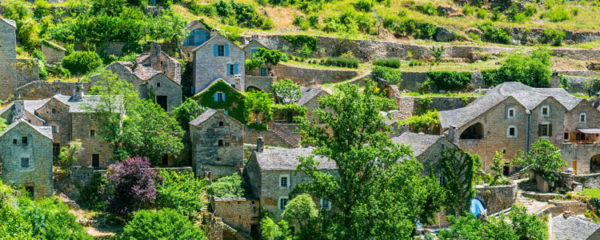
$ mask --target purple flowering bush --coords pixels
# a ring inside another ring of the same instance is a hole
[[[141,157],[137,156],[128,158],[120,162],[117,162],[109,166],[106,179],[107,181],[102,193],[109,197],[106,201],[107,207],[107,211],[118,216],[128,219],[133,212],[139,209],[150,208],[155,202],[157,194],[156,183],[160,184],[162,180],[155,170],[149,169],[151,164],[147,157]]]

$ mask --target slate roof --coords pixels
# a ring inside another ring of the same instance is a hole
[[[20,120],[14,122],[7,127],[1,134],[0,132],[0,137],[1,137],[20,124],[25,124],[41,134],[51,140],[53,139],[52,134],[52,130],[50,126],[36,126],[31,124],[26,121],[22,120]]]
[[[261,152],[255,152],[257,161],[259,166],[261,170],[296,170],[297,165],[301,162],[297,159],[300,156],[308,156],[312,155],[313,148],[266,148]],[[319,162],[318,170],[336,170],[337,167],[334,161],[331,161],[324,157],[320,156],[315,156],[314,160]]]
[[[521,104],[525,109],[529,111],[535,108],[547,98],[554,98],[569,111],[573,109],[583,99],[572,96],[562,88],[533,88],[518,82],[505,82],[491,89],[484,95],[465,107],[457,109],[445,111],[440,111],[439,114],[442,130],[454,126],[458,128],[469,122],[487,111],[501,102],[511,97]]]
[[[209,119],[216,114],[220,112],[232,120],[241,125],[242,123],[240,122],[236,119],[232,117],[227,114],[225,114],[222,110],[208,109],[203,113],[193,120],[188,123],[191,125],[198,126]]]
[[[322,89],[307,87],[301,87],[301,91],[302,95],[300,99],[298,100],[297,104],[302,106],[314,98],[322,92],[324,91]]]
[[[422,154],[439,140],[442,136],[438,135],[434,135],[418,133],[406,132],[401,135],[397,137],[391,139],[394,144],[409,145],[413,152],[413,156],[416,157]]]
[[[151,67],[147,67],[143,66],[140,64],[133,70],[133,74],[142,80],[147,80],[162,72],[163,71],[159,71]]]
[[[590,239],[589,237],[593,234],[600,229],[600,225],[597,224],[590,221],[588,221],[576,216],[572,216],[565,219],[564,215],[560,215],[552,218],[552,234],[553,239],[562,239],[583,240]]]
[[[8,24],[14,28],[16,29],[17,27],[16,22],[13,20],[2,18],[0,18],[0,20]]]
[[[70,113],[74,113],[93,112],[92,110],[99,104],[101,96],[99,95],[84,95],[80,101],[72,101],[72,97],[64,95],[58,94],[52,97],[56,99],[69,106],[69,111]]]

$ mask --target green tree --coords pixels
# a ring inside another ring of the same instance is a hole
[[[12,207],[8,201],[0,202],[0,222],[5,223],[11,223],[9,224],[0,224],[0,239],[15,240],[30,240],[34,239],[32,232],[32,227],[30,222],[26,221],[22,215]]]
[[[196,178],[193,173],[187,172],[178,173],[174,171],[164,170],[160,170],[160,176],[163,180],[163,183],[157,186],[158,196],[157,194],[156,204],[158,208],[170,208],[175,210],[180,213],[189,217],[194,217],[199,215],[202,208],[205,204],[204,200],[204,191],[206,188],[206,184],[205,180]]]
[[[63,67],[67,69],[71,74],[78,75],[85,74],[101,66],[102,64],[102,60],[96,52],[88,51],[79,51],[71,54],[65,57],[62,61]]]
[[[443,52],[446,50],[444,46],[436,47],[434,45],[431,49],[432,53],[432,55],[434,58],[436,63],[439,64],[440,60],[441,62]]]
[[[296,227],[299,233],[296,237],[299,239],[311,239],[315,238],[311,235],[314,233],[313,228],[314,221],[317,219],[319,211],[317,210],[314,202],[312,198],[309,194],[301,194],[292,199],[285,207],[285,209],[282,214],[282,218],[287,222]]]
[[[288,226],[287,222],[282,220],[277,225],[270,217],[265,217],[260,221],[261,231],[261,235],[262,239],[269,240],[292,240],[292,234]]]
[[[293,103],[298,101],[302,96],[301,88],[289,78],[285,79],[277,82],[272,85],[273,93],[274,93],[278,103],[287,104]]]
[[[493,185],[505,184],[508,182],[510,182],[510,178],[505,177],[502,175],[504,168],[504,167],[508,167],[512,165],[512,163],[503,158],[504,157],[502,152],[496,152],[494,157],[490,166],[490,168],[493,172],[492,178],[490,182],[490,185],[495,186]]]
[[[76,156],[81,150],[82,145],[81,141],[77,139],[78,140],[72,141],[70,142],[68,146],[61,147],[60,152],[58,158],[60,159],[61,163],[65,165],[67,168],[72,166],[77,160]]]
[[[589,78],[585,80],[584,81],[584,87],[589,97],[594,96],[599,90],[600,92],[600,78]]]
[[[263,48],[259,48],[257,52],[253,54],[251,59],[247,62],[247,66],[249,70],[265,66],[270,73],[271,69],[280,62],[283,53],[276,49],[272,49],[274,50]]]
[[[523,167],[530,166],[533,172],[541,176],[550,182],[556,180],[558,173],[562,168],[567,166],[566,161],[563,160],[561,154],[555,146],[546,138],[539,138],[532,146],[529,152],[525,154],[521,151],[518,152],[519,157],[515,158],[514,161]]]
[[[389,129],[379,112],[393,107],[393,102],[381,95],[370,80],[362,91],[354,84],[345,84],[338,86],[335,94],[320,98],[320,107],[312,112],[318,117],[318,123],[304,121],[300,126],[304,144],[315,146],[314,154],[324,156],[335,161],[338,168],[335,173],[321,171],[312,156],[299,159],[301,163],[296,170],[304,172],[311,177],[312,181],[300,184],[297,191],[305,191],[316,198],[328,199],[337,211],[323,211],[318,220],[318,226],[313,231],[323,233],[319,236],[333,236],[337,239],[377,239],[383,236],[388,239],[410,239],[415,227],[417,219],[424,223],[432,223],[433,214],[439,210],[441,205],[441,189],[436,180],[421,175],[422,165],[412,157],[408,146],[394,145],[389,138]]]
[[[252,91],[246,93],[245,104],[245,108],[247,119],[250,123],[266,124],[272,119],[273,113],[273,100],[270,96],[270,94],[262,91],[256,91],[252,90]]]
[[[441,151],[441,174],[444,179],[443,188],[446,190],[445,203],[449,210],[453,210],[455,216],[469,209],[470,201],[474,194],[473,184],[474,180],[475,172],[481,166],[481,162],[479,156],[466,153],[459,149],[453,148],[449,148]]]
[[[235,174],[226,177],[222,177],[214,181],[208,186],[207,193],[210,195],[217,197],[243,197],[245,193],[244,188],[242,184],[242,179],[239,174]]]
[[[132,220],[125,225],[120,239],[126,240],[147,239],[160,239],[183,240],[207,240],[205,233],[200,228],[193,226],[193,224],[186,216],[182,215],[171,209],[164,209],[156,211],[148,210],[141,210],[136,212]]]
[[[550,87],[550,81],[552,73],[551,68],[552,64],[550,60],[551,55],[551,51],[543,48],[537,48],[528,56],[518,53],[511,54],[510,56],[503,61],[499,69],[495,70],[494,76],[487,80],[487,84],[494,85],[504,82],[515,81],[534,87]]]

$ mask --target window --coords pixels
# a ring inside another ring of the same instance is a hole
[[[15,146],[18,142],[17,139],[13,139],[13,143]]]
[[[323,210],[324,209],[330,210],[331,208],[331,204],[328,200],[324,199],[320,199],[320,206]]]
[[[550,111],[550,110],[549,106],[543,106],[541,109],[541,116],[544,117],[549,117]]]
[[[280,189],[281,188],[289,188],[290,184],[289,183],[289,175],[285,174],[286,175],[280,175],[279,180]]]
[[[56,109],[52,108],[51,110],[52,114],[55,114],[56,113]]]
[[[226,94],[222,92],[216,92],[213,97],[214,97],[214,101],[217,102],[224,102],[226,98]]]
[[[217,45],[217,56],[225,56],[225,45]]]
[[[224,122],[222,121],[220,121],[219,124],[220,127],[224,126]]]
[[[95,130],[90,130],[90,137],[94,137],[95,135]]]
[[[218,140],[218,146],[223,146],[224,145],[224,141],[222,140]]]
[[[254,56],[255,52],[256,54],[258,50],[258,48],[253,48],[251,51],[251,56]]]
[[[514,109],[516,108],[509,108],[507,112],[507,118],[511,119],[515,117],[516,110]]]
[[[238,73],[238,64],[227,64],[227,74],[230,75],[237,75]]]
[[[228,69],[229,75],[234,75],[234,65],[232,64],[228,64]]]
[[[29,159],[30,158],[21,158],[21,167],[24,168],[28,168],[30,166]]]
[[[58,126],[53,125],[52,128],[52,133],[58,133]]]
[[[28,143],[28,139],[25,135],[23,138],[22,136],[22,143],[23,145],[27,145]]]
[[[546,122],[544,123],[539,124],[538,129],[538,135],[541,137],[548,137],[552,135],[552,125],[549,123]]]
[[[579,118],[579,122],[582,123],[586,123],[586,113],[580,113]]]
[[[517,136],[517,127],[515,126],[509,126],[507,130],[507,137],[512,138],[516,138]]]
[[[157,82],[156,85],[158,87],[162,86],[161,85],[160,82]]]
[[[285,210],[285,207],[288,203],[288,197],[280,197],[279,200],[279,206],[278,206],[280,210]]]
[[[92,154],[92,167],[95,168],[99,168],[99,154]]]
[[[564,132],[564,138],[565,142],[567,140],[569,140],[569,132]]]
[[[445,145],[442,144],[441,146],[441,150],[445,150]]]
[[[267,76],[267,69],[265,68],[261,68],[260,71],[260,76]]]

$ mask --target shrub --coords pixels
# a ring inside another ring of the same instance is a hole
[[[392,68],[399,68],[401,65],[401,63],[399,59],[395,58],[390,58],[388,59],[376,59],[373,64],[377,66],[380,66]]]
[[[426,23],[421,23],[416,26],[418,26],[417,30],[416,37],[422,39],[432,39],[438,27],[435,25],[430,23],[424,22]]]
[[[101,66],[102,65],[102,61],[98,54],[94,52],[90,51],[79,51],[71,54],[62,59],[62,63],[65,68],[75,75],[79,75],[87,73]]]
[[[99,173],[94,173],[91,179],[91,181],[80,190],[80,200],[84,206],[93,210],[100,210],[105,209],[106,205],[105,201],[107,200],[106,195],[102,194],[102,190],[106,183],[106,179]]]
[[[495,27],[492,22],[487,21],[487,22],[480,24],[478,24],[478,28],[482,31],[482,38],[483,40],[492,42],[508,44],[511,42],[512,38],[510,34],[505,30],[500,28]]]
[[[301,106],[296,103],[291,103],[293,104],[276,104],[272,107],[274,107],[274,114],[276,119],[280,119],[285,120],[288,122],[299,122],[298,116],[299,117],[304,117],[306,116],[306,112],[307,110],[305,106]]]
[[[437,129],[439,129],[440,125],[439,115],[437,110],[433,110],[421,115],[414,115],[401,122],[401,124],[407,124],[412,132],[416,132],[433,133]]]
[[[215,7],[216,13],[227,21],[229,25],[236,25],[244,27],[256,28],[261,27],[264,29],[264,25],[268,18],[260,15],[252,5],[233,1],[228,2],[221,0],[220,1],[213,3]],[[272,26],[272,22],[270,25]]]
[[[433,85],[436,89],[440,90],[455,91],[464,90],[470,84],[471,80],[471,72],[458,72],[441,71],[437,72],[427,72],[428,81],[431,81]]]
[[[358,0],[357,2],[353,4],[356,9],[357,10],[363,12],[369,12],[373,6],[373,5],[372,1],[368,0]]]
[[[546,44],[550,44],[553,46],[561,46],[566,34],[564,31],[557,29],[552,29],[546,28],[548,29],[544,29],[542,39],[541,37],[541,42]]]
[[[489,13],[486,9],[481,8],[477,10],[476,15],[477,18],[486,19],[488,17]]]
[[[108,195],[107,206],[107,210],[111,213],[127,218],[130,217],[130,214],[139,209],[151,207],[154,203],[156,198],[156,188],[155,184],[156,172],[150,169],[150,162],[148,158],[144,157],[132,157],[119,162],[112,164],[108,167],[107,182],[103,190],[104,194]]]
[[[463,6],[462,10],[463,14],[468,16],[469,15],[473,15],[475,12],[475,8],[469,4],[465,4],[465,6]]]
[[[372,76],[375,78],[380,78],[385,80],[389,83],[388,84],[400,86],[402,82],[401,72],[400,70],[386,67],[379,66],[375,66],[372,70]]]
[[[545,18],[553,22],[561,22],[567,20],[571,18],[571,14],[566,10],[564,6],[559,6],[544,13],[539,17],[544,18]]]
[[[358,68],[359,64],[359,60],[351,58],[337,57],[328,57],[325,62],[325,65],[330,66],[334,66],[350,68]]]
[[[21,207],[21,211],[27,220],[31,223],[33,231],[32,232],[36,239],[92,239],[85,231],[82,225],[78,223],[76,217],[69,212],[69,208],[59,200],[55,198],[46,198],[32,203],[27,200],[28,204],[23,204]]]
[[[186,216],[182,215],[171,209],[157,210],[159,211],[143,210],[137,211],[134,215],[133,219],[123,228],[123,232],[119,239],[127,240],[146,239],[161,239],[184,240],[207,240],[205,233],[200,228],[193,226],[193,224]]]
[[[431,2],[427,2],[426,4],[421,7],[421,11],[426,14],[429,15],[434,16],[438,15],[437,7]]]
[[[483,78],[487,85],[491,86],[510,81],[517,81],[533,87],[549,87],[551,75],[552,75],[550,57],[550,50],[539,48],[532,52],[529,56],[523,56],[517,53],[511,55],[503,61],[500,68],[495,70],[482,70]]]
[[[277,82],[272,85],[272,89],[278,103],[288,104],[296,102],[300,99],[302,95],[301,88],[291,80],[287,78]]]
[[[305,35],[283,35],[282,38],[289,42],[291,44],[293,48],[297,49],[302,48],[305,46],[311,51],[313,52],[317,50],[318,48],[319,39],[317,37]]]
[[[195,178],[193,173],[185,172],[178,173],[174,171],[164,170],[159,172],[163,180],[162,184],[158,185],[157,189],[158,195],[156,199],[156,204],[158,208],[170,208],[175,210],[179,213],[189,217],[193,217],[198,215],[205,204],[203,199],[204,191],[206,187],[205,181],[201,179]]]
[[[208,186],[207,193],[210,195],[217,197],[243,197],[245,193],[244,188],[242,184],[242,179],[239,174],[235,174],[226,177],[222,177],[214,181]]]

